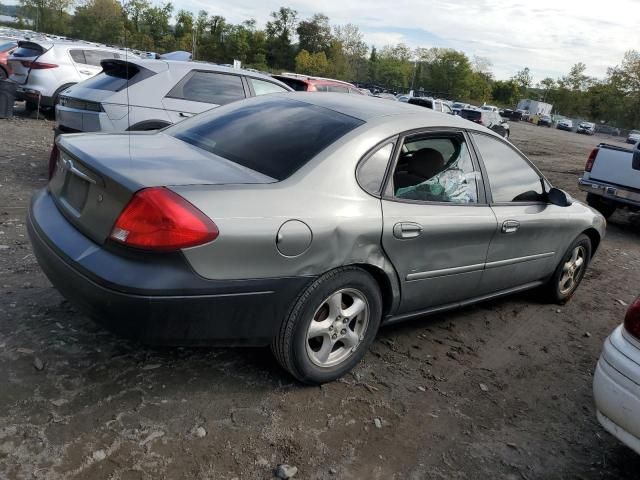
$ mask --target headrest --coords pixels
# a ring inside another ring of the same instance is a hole
[[[440,152],[431,148],[423,148],[415,152],[409,162],[408,167],[408,172],[417,175],[426,179],[429,179],[442,171],[445,165],[444,158]]]

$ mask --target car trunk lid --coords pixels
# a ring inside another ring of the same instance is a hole
[[[167,186],[238,184],[261,184],[275,182],[272,178],[195,147],[165,134],[141,132],[130,134],[61,135],[57,140],[59,153],[49,186],[49,190],[59,208],[69,221],[85,234],[99,244],[105,243],[117,218],[136,192],[146,187]]]

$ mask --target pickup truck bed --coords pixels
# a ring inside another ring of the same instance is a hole
[[[583,176],[578,183],[580,189],[587,192],[587,203],[594,208],[602,213],[605,217],[609,217],[617,208],[626,207],[635,210],[640,210],[640,150],[637,145],[635,149],[631,149],[602,143],[590,154]]]

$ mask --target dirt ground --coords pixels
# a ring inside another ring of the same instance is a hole
[[[114,337],[74,310],[47,281],[34,259],[25,230],[25,212],[31,194],[46,184],[46,165],[52,138],[52,121],[18,118],[0,121],[0,455],[0,479],[270,479],[277,464],[285,463],[298,467],[297,479],[638,479],[640,458],[605,432],[596,422],[591,389],[592,373],[604,339],[623,318],[626,306],[640,291],[640,218],[623,211],[612,216],[606,237],[580,289],[570,303],[562,307],[538,303],[534,294],[528,293],[383,329],[361,366],[343,380],[320,387],[301,387],[279,368],[267,349],[153,349]],[[521,124],[512,124],[512,139],[556,185],[583,199],[575,184],[591,148],[604,139]]]

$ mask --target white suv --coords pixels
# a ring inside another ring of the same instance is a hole
[[[54,107],[61,92],[71,86],[95,75],[102,70],[100,60],[121,58],[124,54],[117,49],[81,42],[43,40],[45,41],[18,41],[18,48],[14,50],[8,61],[12,71],[10,79],[18,84],[16,96],[20,100],[26,100],[27,108],[34,109],[40,107]]]
[[[62,92],[56,108],[56,134],[82,132],[110,132],[156,130],[181,121],[186,118],[216,107],[249,97],[273,93],[292,91],[289,86],[268,75],[206,63],[165,60],[151,60],[129,58],[128,60],[106,60],[102,62],[103,72]]]

